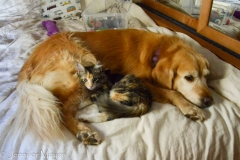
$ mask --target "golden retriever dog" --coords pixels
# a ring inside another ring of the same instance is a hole
[[[54,137],[62,135],[61,127],[61,123],[79,139],[85,144],[97,144],[101,143],[101,139],[99,135],[88,127],[82,122],[76,121],[75,116],[79,105],[83,102],[87,95],[87,91],[81,86],[76,73],[76,64],[80,63],[85,66],[89,66],[97,63],[97,60],[101,61],[105,69],[110,69],[111,73],[128,74],[133,74],[141,79],[149,88],[155,101],[163,103],[170,103],[178,107],[183,114],[192,119],[204,120],[204,113],[200,108],[208,107],[214,102],[206,83],[206,77],[209,73],[209,65],[206,59],[202,55],[198,53],[182,40],[176,37],[137,30],[105,30],[107,31],[92,32],[58,33],[39,45],[26,62],[19,73],[19,79],[17,89],[21,107],[13,124],[14,133],[22,134],[26,129],[32,129],[38,136],[44,140],[50,140]]]
[[[111,70],[112,73],[127,74],[133,74],[142,79],[151,91],[154,101],[165,103],[170,103],[178,107],[183,114],[192,119],[197,120],[204,120],[205,116],[203,112],[200,108],[208,107],[212,105],[213,99],[206,82],[206,78],[209,73],[209,63],[202,55],[198,53],[186,43],[178,37],[159,34],[144,31],[134,30],[111,30],[105,31],[91,33],[83,32],[73,33],[72,38],[82,41],[82,45],[90,50],[95,55],[97,59],[101,61],[104,67]]]

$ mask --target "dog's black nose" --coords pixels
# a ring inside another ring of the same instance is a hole
[[[202,107],[205,108],[203,107],[208,107],[212,105],[213,103],[213,98],[209,96],[202,98],[201,102],[202,100]]]

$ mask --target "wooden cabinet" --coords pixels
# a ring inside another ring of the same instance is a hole
[[[198,18],[194,18],[177,10],[173,9],[173,8],[155,1],[153,0],[141,0],[141,3],[137,4],[142,7],[149,16],[159,25],[170,29],[174,31],[182,32],[188,35],[200,43],[201,45],[210,50],[223,60],[239,68],[240,68],[240,41],[236,39],[230,37],[208,26],[209,20],[209,16],[211,12],[212,4],[213,0],[202,0],[202,4],[200,10],[200,15]]]

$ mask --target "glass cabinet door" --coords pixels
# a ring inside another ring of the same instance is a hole
[[[163,4],[172,8],[185,14],[195,18],[198,18],[200,13],[200,9],[202,2],[202,0],[155,0],[155,1]]]
[[[240,1],[238,0],[213,0],[213,1],[210,14],[209,21],[208,25],[218,31],[225,34],[226,35],[235,39],[240,40]]]
[[[240,15],[240,0],[141,0],[140,6],[146,10],[148,15],[155,20],[158,25],[168,28],[175,31],[182,32],[190,36],[197,41],[202,45],[210,50],[224,60],[240,68],[240,29],[240,23],[239,19]],[[221,3],[219,7],[219,1],[229,4],[224,6],[223,8]]]

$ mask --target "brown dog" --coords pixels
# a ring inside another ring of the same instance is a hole
[[[155,101],[165,103],[171,103],[179,108],[183,114],[193,119],[198,119],[203,120],[205,117],[203,111],[197,107],[203,108],[212,105],[213,99],[206,83],[206,77],[209,73],[209,64],[205,58],[194,50],[182,40],[176,37],[163,35],[144,31],[134,30],[108,30],[110,31],[105,31],[90,33],[85,33],[81,32],[73,34],[72,38],[74,39],[81,40],[83,45],[91,51],[96,57],[99,60],[103,63],[104,67],[110,69],[113,73],[128,74],[133,74],[145,81],[149,88],[150,88]]]
[[[38,46],[23,66],[19,74],[19,79],[17,89],[21,107],[20,108],[13,124],[13,133],[20,135],[27,129],[31,129],[44,140],[48,140],[57,135],[61,135],[61,122],[75,135],[86,144],[99,144],[101,140],[98,134],[74,118],[78,107],[88,94],[81,85],[76,75],[76,64],[80,63],[86,66],[93,64],[97,62],[94,56],[103,63],[104,67],[110,69],[113,73],[128,74],[133,74],[142,79],[150,89],[155,101],[166,103],[171,103],[179,108],[183,114],[193,119],[204,120],[204,112],[197,107],[207,107],[211,105],[213,100],[206,83],[206,77],[209,72],[208,67],[208,63],[204,57],[197,53],[183,41],[176,37],[169,36],[137,30],[111,30],[91,33],[60,33],[52,36],[47,40]]]

